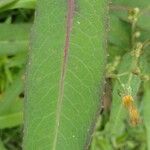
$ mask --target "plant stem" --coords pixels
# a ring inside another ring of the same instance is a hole
[[[133,21],[131,27],[131,46],[132,50],[134,50],[135,40],[134,34],[135,30],[136,23]],[[133,77],[131,70],[130,71],[128,80],[127,85],[129,87],[132,79],[132,75]],[[132,70],[132,66],[134,65],[134,58],[132,58],[132,61],[131,68]]]
[[[117,80],[120,85],[123,89],[124,91],[124,87],[119,77],[118,76]]]
[[[135,26],[136,24],[133,20],[131,27],[131,46],[132,50],[134,49],[135,39],[134,34],[135,30]]]
[[[125,72],[123,73],[116,75],[119,77],[129,74],[129,72]]]
[[[133,74],[131,73],[130,72],[128,80],[127,85],[129,88],[132,78]]]
[[[146,40],[143,44],[143,49],[150,45],[150,40]]]

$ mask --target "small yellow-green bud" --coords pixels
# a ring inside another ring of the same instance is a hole
[[[135,9],[133,10],[135,15],[139,14],[140,10],[140,9],[136,7],[137,8],[133,8]]]
[[[133,20],[133,22],[137,22],[138,18],[137,20],[137,17],[134,17]]]
[[[133,18],[130,14],[128,17],[129,22],[130,21],[134,20],[133,19]]]
[[[141,34],[139,31],[136,31],[134,34],[135,39],[136,38],[139,38]]]

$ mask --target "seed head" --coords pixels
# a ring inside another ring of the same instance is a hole
[[[140,118],[139,113],[136,107],[134,106],[133,105],[129,111],[130,121],[133,126],[135,126],[140,122]]]
[[[133,102],[133,97],[131,95],[127,95],[122,98],[123,104],[126,108],[130,109],[131,106],[132,108]]]

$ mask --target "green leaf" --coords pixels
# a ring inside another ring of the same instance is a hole
[[[10,9],[17,9],[21,8],[28,9],[35,9],[36,1],[37,0],[7,0],[9,1],[13,1],[13,3],[8,3],[4,5],[2,6],[4,7],[0,7],[0,12],[6,11]]]
[[[21,8],[31,9],[35,9],[36,1],[38,0],[19,0],[19,1],[10,7],[8,8],[12,9]]]
[[[145,74],[150,75],[150,68],[149,70],[150,62],[150,49],[149,51],[150,46],[146,48],[143,50],[143,53],[140,60],[140,67],[142,74],[144,74],[147,75]]]
[[[10,58],[5,66],[9,68],[16,67],[21,68],[22,69],[26,63],[27,61],[27,51],[24,52],[18,53],[16,54],[18,55],[14,55],[11,59]]]
[[[145,1],[137,0],[131,0],[133,1],[128,0],[124,1],[125,0],[112,0],[113,4],[119,5],[119,4],[123,6],[129,6],[130,8],[133,7],[133,8],[136,7],[142,8],[141,9],[146,7],[150,5],[149,2],[149,0],[143,0]]]
[[[110,18],[110,27],[109,42],[119,47],[120,47],[120,50],[121,52],[123,48],[123,50],[125,49],[129,49],[130,45],[130,25],[127,23],[123,21],[117,17],[113,15],[111,15]]]
[[[115,57],[119,56],[123,56],[127,51],[125,51],[125,49],[119,47],[113,44],[109,44],[108,47],[108,51],[109,57],[108,58],[108,62],[113,62]]]
[[[31,25],[29,24],[0,24],[0,55],[4,55],[8,54],[6,55],[16,54],[17,52],[26,51],[28,50],[29,44],[29,33]]]
[[[0,102],[0,128],[13,127],[17,125],[19,125],[23,122],[23,118],[22,114],[23,110],[23,100],[19,98],[19,94],[23,91],[23,82],[20,75],[18,77],[12,84],[1,97]]]
[[[10,7],[10,9],[22,8],[33,9],[35,8],[35,5],[37,0],[19,0],[19,1]]]
[[[6,147],[5,149],[4,145],[0,139],[0,150],[6,150]]]
[[[143,106],[144,108],[143,109],[144,121],[146,128],[147,134],[147,138],[148,150],[150,150],[150,125],[149,127],[150,123],[150,110],[149,112],[150,106],[150,100],[149,102],[150,96],[150,86],[148,85],[150,85],[148,81],[146,84],[145,82],[144,89],[145,94],[144,92],[143,102]]]
[[[20,94],[23,90],[23,82],[21,78],[21,76],[20,74],[14,82],[13,82],[11,86],[6,89],[5,93],[1,96],[0,101],[0,114],[4,114],[10,112],[10,110],[12,106],[14,103],[14,101],[18,100],[19,93]]]
[[[36,17],[32,35],[32,49],[30,52],[30,58],[28,65],[26,89],[26,96],[27,98],[25,108],[25,126],[24,145],[23,143],[24,150],[30,150],[41,149],[45,150],[49,149],[54,150],[81,150],[88,146],[88,145],[100,103],[100,98],[102,87],[102,83],[104,71],[105,59],[105,48],[106,34],[105,29],[106,25],[105,22],[107,15],[107,0],[93,0],[95,1],[87,0],[76,0],[78,1],[70,0],[69,1],[63,0],[59,1],[53,0],[52,1],[46,0],[38,0]]]
[[[1,0],[0,3],[0,9],[3,7],[13,3],[14,2],[18,0]]]
[[[13,127],[19,125],[23,123],[23,112],[16,112],[18,113],[14,113],[3,115],[5,116],[0,116],[0,129],[8,128]]]
[[[125,128],[125,125],[124,120],[125,120],[129,121],[127,116],[128,112],[125,109],[122,104],[122,98],[119,96],[118,91],[119,90],[123,90],[122,89],[119,83],[119,82],[116,82],[113,88],[113,92],[112,105],[111,110],[110,119],[107,125],[106,129],[109,133],[111,137],[112,133],[113,135],[118,136],[122,134]],[[132,57],[128,54],[126,54],[123,58],[123,59],[119,67],[119,74],[123,73],[130,70],[131,65],[132,61],[131,59]],[[133,75],[130,86],[132,90],[132,95],[135,101],[136,101],[136,97],[138,90],[140,86],[140,80],[137,76]],[[128,81],[129,75],[125,75],[125,76],[120,77],[122,84],[126,84]],[[123,91],[119,91],[121,92]]]

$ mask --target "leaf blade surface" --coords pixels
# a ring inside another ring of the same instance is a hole
[[[46,0],[42,1],[39,0],[37,6],[37,14],[33,28],[32,43],[33,41],[28,67],[26,91],[27,99],[25,117],[25,126],[24,149],[30,150],[35,149],[49,149],[56,150],[54,149],[68,150],[66,149],[79,150],[85,148],[87,138],[90,134],[92,124],[95,119],[99,106],[100,100],[99,96],[101,92],[104,69],[105,61],[105,38],[106,36],[104,23],[107,9],[106,8],[106,1],[85,1],[87,0],[77,1],[71,0],[67,2],[66,0],[60,1],[50,1]]]

